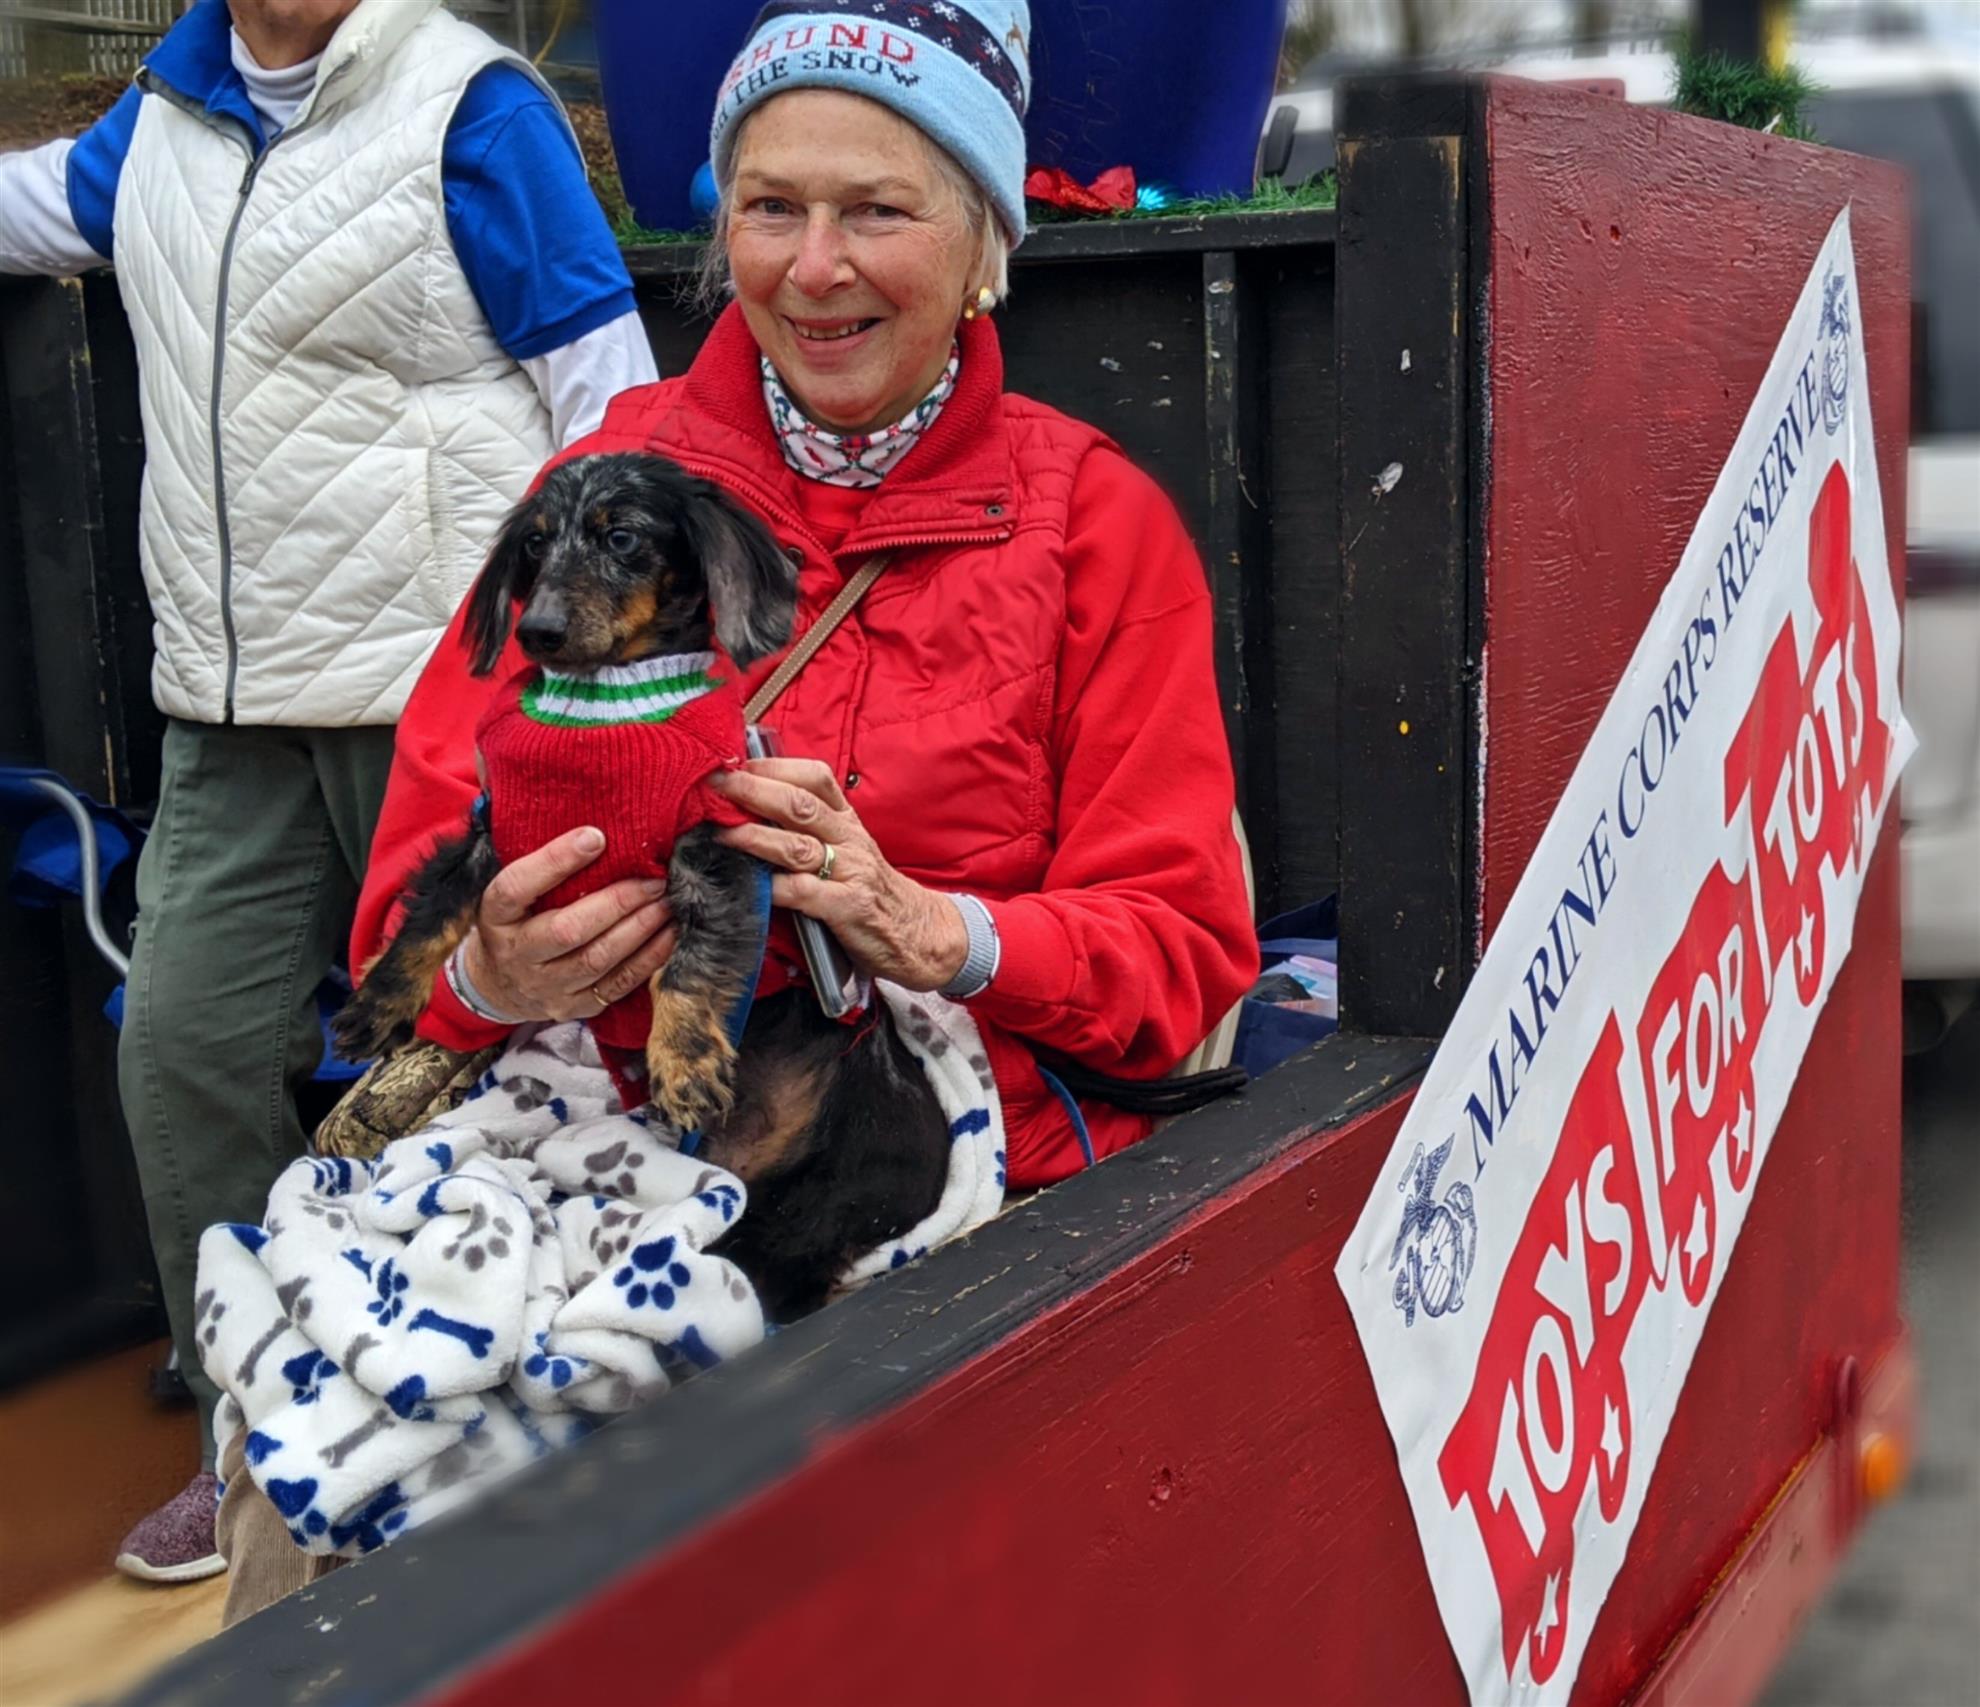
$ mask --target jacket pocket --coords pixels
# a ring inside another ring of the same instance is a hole
[[[854,765],[865,779],[857,806],[891,861],[930,880],[971,881],[1003,892],[1031,886],[1049,853],[1055,787],[1048,755],[1032,724],[1029,710],[1037,697],[1035,679],[1022,678],[984,689],[973,699],[924,713],[907,694],[876,694],[869,683],[853,741]]]

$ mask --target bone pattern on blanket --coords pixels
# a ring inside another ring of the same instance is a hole
[[[198,1290],[200,1357],[224,1395],[214,1428],[222,1445],[243,1428],[246,1467],[307,1551],[356,1557],[459,1504],[494,1479],[567,1442],[687,1373],[734,1356],[764,1337],[763,1311],[744,1276],[709,1249],[746,1208],[746,1190],[731,1174],[681,1153],[678,1138],[650,1109],[625,1113],[587,1028],[574,1021],[519,1034],[462,1105],[369,1161],[308,1157],[278,1176],[261,1226],[216,1225],[201,1239]],[[991,1218],[1003,1203],[1004,1145],[1001,1111],[975,1024],[955,1003],[878,986],[951,1123],[948,1187],[928,1220],[851,1265],[846,1285],[900,1266]]]

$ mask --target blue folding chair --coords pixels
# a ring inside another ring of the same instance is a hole
[[[107,1018],[121,1028],[129,957],[108,929],[103,912],[105,890],[119,869],[138,855],[145,833],[118,809],[93,801],[50,770],[0,764],[0,823],[19,831],[19,845],[7,885],[8,894],[19,905],[44,909],[71,899],[80,903],[91,944],[120,980],[104,1005]],[[316,991],[316,1004],[323,1035],[323,1055],[313,1078],[322,1083],[344,1083],[359,1077],[365,1064],[347,1061],[337,1053],[329,1026],[350,993],[349,979],[335,968]]]
[[[20,841],[7,891],[18,905],[49,907],[66,898],[80,899],[88,933],[95,948],[121,979],[128,975],[129,961],[107,930],[102,909],[104,886],[142,842],[141,832],[119,811],[87,799],[50,771],[0,766],[0,822],[20,831]]]
[[[130,959],[114,938],[104,918],[104,896],[109,883],[142,846],[145,834],[120,810],[98,803],[46,769],[0,765],[0,824],[17,831],[20,838],[6,890],[16,905],[46,909],[70,900],[79,901],[91,943],[119,980],[103,1007],[112,1024],[121,1029]],[[324,1053],[313,1079],[334,1084],[357,1078],[364,1064],[345,1061],[336,1051],[329,1024],[350,994],[349,980],[335,969],[315,993]],[[179,1361],[175,1348],[154,1385],[159,1394],[175,1383]]]

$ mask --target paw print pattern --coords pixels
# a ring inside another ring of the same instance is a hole
[[[323,1222],[332,1231],[341,1232],[351,1225],[350,1218],[344,1211],[325,1204],[314,1198],[305,1196],[298,1201],[304,1213]]]
[[[613,1284],[622,1290],[629,1307],[640,1308],[649,1302],[663,1310],[673,1308],[679,1290],[685,1289],[692,1280],[692,1271],[675,1257],[677,1241],[670,1235],[634,1248],[629,1262],[613,1275]]]
[[[634,1229],[640,1217],[637,1211],[608,1206],[601,1208],[599,1215],[589,1234],[589,1244],[601,1267],[623,1257],[630,1247]],[[595,1204],[605,1205],[606,1199],[596,1198]]]
[[[903,1025],[908,1037],[932,1059],[938,1059],[947,1054],[952,1045],[951,1038],[926,1007],[916,1003],[909,1005]]]
[[[379,1266],[374,1282],[378,1297],[367,1304],[367,1310],[381,1326],[389,1325],[396,1321],[404,1309],[403,1294],[409,1289],[409,1279],[397,1269],[395,1259],[388,1258]]]
[[[560,1237],[554,1207],[540,1203],[525,1205],[529,1210],[532,1238],[538,1242],[554,1242]]]
[[[644,1155],[630,1147],[627,1141],[619,1140],[583,1158],[587,1176],[581,1189],[630,1196],[638,1188],[634,1172],[646,1161]],[[609,1177],[617,1169],[616,1178]]]
[[[500,1081],[499,1088],[511,1097],[513,1105],[518,1112],[531,1112],[544,1105],[550,1097],[552,1087],[545,1081],[530,1075],[513,1075]]]
[[[568,1119],[568,1110],[563,1098],[554,1095],[550,1083],[530,1075],[514,1075],[500,1081],[500,1088],[511,1097],[515,1110],[520,1113],[530,1113],[540,1108],[546,1108],[559,1123]]]
[[[509,1254],[513,1228],[507,1218],[498,1215],[492,1216],[483,1202],[476,1202],[471,1210],[467,1228],[440,1253],[445,1261],[459,1260],[472,1272],[478,1272],[490,1257],[501,1259]]]
[[[580,1357],[550,1354],[547,1350],[547,1332],[539,1332],[534,1335],[537,1352],[524,1361],[523,1372],[532,1379],[548,1380],[552,1387],[560,1390],[568,1385],[576,1377],[579,1370],[589,1368],[589,1361]]]
[[[733,1184],[724,1182],[695,1193],[696,1201],[719,1212],[725,1225],[733,1220],[741,1205],[742,1197],[740,1189]]]
[[[316,1192],[323,1194],[346,1195],[353,1189],[353,1163],[347,1157],[310,1157],[310,1163]]]
[[[286,1361],[281,1367],[282,1377],[291,1384],[293,1402],[299,1405],[314,1404],[322,1395],[322,1384],[339,1373],[338,1366],[319,1350],[312,1348]]]

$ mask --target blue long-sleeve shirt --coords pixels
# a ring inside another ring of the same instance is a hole
[[[616,391],[657,378],[619,249],[586,180],[582,159],[561,113],[537,83],[514,65],[497,64],[475,76],[456,108],[443,144],[442,183],[449,238],[472,291],[502,348],[528,370],[550,406],[560,442],[591,429]],[[0,159],[0,271],[63,273],[115,261],[113,219],[117,189],[142,101],[154,98],[135,85],[82,137]],[[244,79],[224,0],[201,0],[146,59],[151,75],[240,124],[260,147],[271,129]]]

